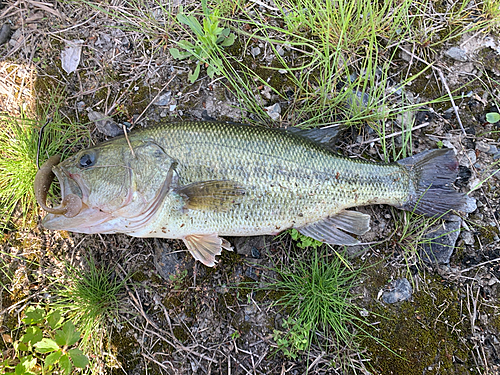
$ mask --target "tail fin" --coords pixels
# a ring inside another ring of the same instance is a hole
[[[404,166],[409,170],[411,180],[414,185],[409,199],[401,208],[405,210],[412,211],[430,216],[441,215],[453,209],[458,210],[464,206],[465,202],[465,195],[455,190],[452,185],[457,177],[458,171],[458,163],[452,149],[438,149],[423,152],[411,157],[398,161],[399,164]]]

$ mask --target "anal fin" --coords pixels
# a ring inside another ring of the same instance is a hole
[[[198,235],[196,234],[185,236],[183,240],[187,248],[196,260],[198,260],[209,267],[213,267],[217,262],[215,256],[221,254],[223,248],[232,252],[233,249],[230,243],[226,240],[215,234],[202,234]]]
[[[355,245],[360,242],[348,233],[359,235],[366,233],[370,228],[369,224],[370,220],[370,216],[356,211],[344,211],[320,221],[312,223],[303,227],[296,229],[301,233],[322,242],[337,245],[346,245],[350,246]]]

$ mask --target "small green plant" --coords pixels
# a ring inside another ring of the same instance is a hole
[[[100,353],[107,327],[106,322],[117,318],[120,307],[119,295],[127,279],[119,280],[110,266],[96,266],[94,259],[87,259],[88,270],[80,269],[67,265],[67,280],[59,284],[58,294],[60,298],[54,303],[61,311],[65,311],[67,315],[82,331],[82,348],[96,353]]]
[[[276,330],[273,331],[273,340],[277,343],[278,349],[282,351],[285,356],[295,360],[299,353],[305,351],[309,346],[310,328],[302,325],[292,318],[288,318],[283,320],[282,328],[286,331]]]
[[[31,307],[28,307],[22,320],[25,326],[25,333],[17,340],[13,342],[14,358],[6,359],[0,363],[0,369],[7,375],[18,375],[57,374],[70,375],[74,367],[84,369],[89,363],[88,359],[79,348],[80,334],[70,320],[65,321],[57,309],[47,313],[45,309]]]
[[[231,334],[231,339],[234,340],[239,339],[241,337],[241,333],[237,330],[235,331]]]
[[[275,304],[291,315],[283,323],[283,331],[278,330],[274,331],[274,338],[279,349],[288,357],[294,358],[302,352],[307,351],[314,340],[324,347],[328,347],[333,343],[337,349],[346,345],[352,345],[356,337],[355,331],[367,333],[363,327],[365,323],[358,313],[359,308],[354,305],[351,301],[353,297],[351,290],[358,280],[360,271],[354,271],[347,266],[347,260],[339,254],[329,255],[324,251],[314,248],[314,253],[309,261],[300,260],[295,262],[293,266],[271,269],[279,276],[269,280],[263,288],[270,290],[275,290],[283,294]],[[319,340],[320,336],[327,340]],[[322,334],[316,335],[318,331]]]
[[[188,274],[188,271],[185,269],[179,273],[171,275],[169,275],[169,278],[171,282],[174,289],[177,290],[181,289],[183,285]]]
[[[46,120],[40,121],[24,116],[16,118],[0,113],[0,213],[1,217],[0,226],[4,228],[8,226],[13,216],[14,210],[18,207],[22,220],[19,226],[25,226],[32,215],[37,213],[33,187],[34,179],[37,172],[37,158],[40,166],[49,156],[59,153],[80,141],[83,136],[88,133],[83,127],[63,123],[56,111],[52,116],[52,120],[47,123],[40,137],[40,130]]]
[[[486,121],[491,124],[494,124],[500,121],[500,113],[495,112],[491,112],[486,114]]]
[[[295,229],[291,229],[290,232],[291,237],[296,243],[297,247],[304,249],[304,248],[311,247],[315,249],[323,245],[323,243],[319,241],[304,235],[303,235]]]
[[[231,33],[229,28],[224,28],[219,26],[219,12],[217,9],[210,13],[206,0],[202,0],[204,17],[202,26],[194,15],[186,15],[181,8],[176,18],[178,22],[188,26],[195,35],[194,44],[186,40],[182,40],[176,43],[182,49],[174,48],[170,48],[169,51],[174,58],[182,60],[182,59],[191,58],[196,61],[196,66],[194,72],[189,73],[188,78],[192,84],[199,77],[201,64],[207,65],[207,74],[211,79],[215,75],[221,74],[220,69],[222,62],[220,58],[216,57],[219,46],[225,47],[230,46],[234,43],[235,35]]]

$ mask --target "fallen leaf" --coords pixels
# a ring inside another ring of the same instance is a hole
[[[75,71],[79,65],[82,48],[83,42],[82,40],[76,40],[74,41],[66,41],[66,45],[65,49],[61,52],[61,56],[62,68],[69,74]]]

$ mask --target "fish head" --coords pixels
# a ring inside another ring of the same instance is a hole
[[[161,205],[163,199],[170,188],[174,174],[175,161],[167,155],[161,147],[151,140],[134,140],[129,142],[124,138],[112,140],[90,148],[82,150],[58,164],[49,160],[39,171],[35,180],[35,190],[39,203],[48,213],[41,223],[45,228],[55,230],[65,230],[83,233],[112,233],[132,231],[149,220]],[[61,205],[51,208],[46,205],[47,192],[54,175],[59,182],[61,190]]]

